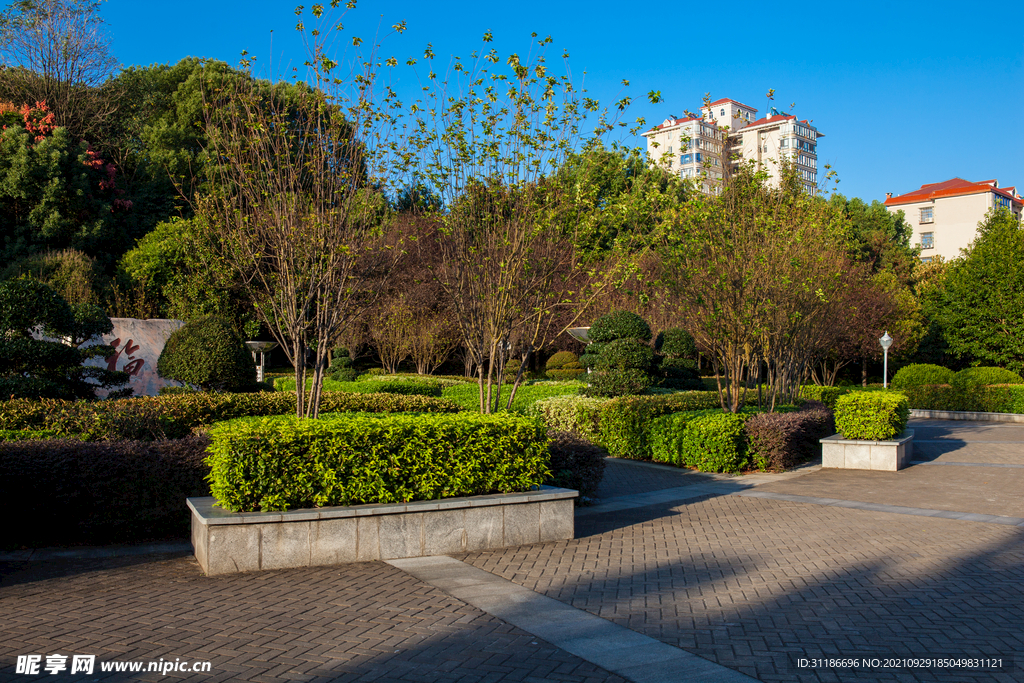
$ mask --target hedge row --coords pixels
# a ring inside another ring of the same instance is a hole
[[[796,411],[787,413],[764,413],[753,416],[744,423],[752,466],[763,471],[781,471],[813,458],[821,453],[820,439],[836,434],[835,420],[832,410],[823,402],[809,401]]]
[[[910,387],[901,390],[907,397],[911,408],[927,410],[971,411],[1024,414],[1024,385],[969,386],[962,388],[947,385],[926,385]]]
[[[210,469],[203,462],[209,439],[203,436],[191,436],[171,441],[142,441],[86,442],[65,439],[0,442],[0,497],[20,522],[1,525],[0,546],[7,548],[83,543],[87,544],[128,543],[173,537],[182,538],[189,535],[190,516],[184,500],[188,497],[210,495],[205,478]]]
[[[252,418],[219,423],[209,430],[212,441],[209,458],[211,491],[224,508],[234,511],[281,510],[322,506],[402,502],[528,490],[540,484],[550,475],[548,443],[545,426],[533,419],[507,415],[461,414],[449,415],[326,415],[317,420],[302,420],[292,417]]]
[[[419,395],[439,397],[442,395],[442,383],[438,381],[405,379],[397,377],[391,378],[383,376],[367,376],[366,381],[336,381],[332,379],[325,379],[323,385],[324,392],[359,393],[363,394],[390,393],[408,395]],[[277,391],[288,392],[295,392],[295,378],[277,378],[274,383],[274,387]],[[312,385],[312,377],[306,383],[307,391]]]
[[[114,440],[154,440],[185,437],[194,429],[204,427],[220,421],[249,416],[286,415],[295,411],[296,397],[294,393],[267,392],[250,394],[195,393],[90,402],[77,401],[19,399],[0,402],[0,430],[44,430],[89,441]],[[449,400],[413,395],[407,396],[388,393],[364,394],[325,392],[322,397],[321,413],[348,412],[382,413],[407,412],[451,413],[459,411],[459,406]]]
[[[598,488],[603,478],[605,466],[605,450],[574,433],[573,432],[548,432],[551,439],[550,450],[550,475],[545,483],[579,491],[579,496],[576,500],[577,505],[583,504],[596,496]]]

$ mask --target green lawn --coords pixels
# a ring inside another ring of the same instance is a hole
[[[517,392],[512,407],[512,412],[525,413],[527,406],[537,401],[559,395],[577,395],[583,385],[578,383],[541,383],[521,386]],[[474,411],[479,410],[479,389],[477,384],[464,384],[464,385],[448,387],[443,390],[442,397],[453,401],[466,410]],[[512,385],[503,385],[500,400],[502,411],[507,402]]]

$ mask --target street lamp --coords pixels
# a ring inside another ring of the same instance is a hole
[[[257,382],[264,382],[265,360],[265,354],[279,345],[275,342],[259,341],[246,341],[245,344],[252,353],[256,365],[257,375]]]
[[[883,387],[887,389],[887,356],[888,350],[891,345],[893,340],[886,331],[878,341],[883,349],[884,358],[883,381]]]

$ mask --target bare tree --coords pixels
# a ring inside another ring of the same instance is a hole
[[[57,124],[80,136],[114,112],[117,106],[116,97],[102,91],[102,87],[116,71],[118,64],[110,50],[110,41],[100,14],[100,2],[96,0],[21,0],[11,4],[0,17],[0,59],[4,67],[0,75],[0,98],[24,104],[46,102],[55,115]]]
[[[238,79],[225,92],[206,92],[206,120],[212,155],[217,162],[210,165],[215,190],[199,202],[197,210],[218,233],[221,255],[238,271],[253,305],[295,367],[298,416],[317,417],[324,374],[334,345],[374,300],[400,251],[387,243],[387,206],[376,184],[382,182],[393,93],[378,82],[377,43],[344,67],[329,57],[324,50],[334,27],[342,24],[319,4],[311,9],[318,26],[305,34],[301,7],[299,28],[307,40],[310,88],[296,88],[286,99],[279,88],[262,88],[254,80]],[[304,390],[307,364],[312,368],[312,385],[307,396]],[[352,68],[347,76],[340,73],[343,68]]]

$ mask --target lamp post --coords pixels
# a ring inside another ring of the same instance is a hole
[[[887,358],[888,348],[892,345],[893,340],[886,331],[879,340],[879,342],[883,350],[884,358],[883,381],[883,387],[887,389]]]
[[[252,353],[256,364],[257,376],[257,382],[264,382],[265,360],[265,354],[277,347],[277,342],[257,341],[246,341],[245,344]]]

